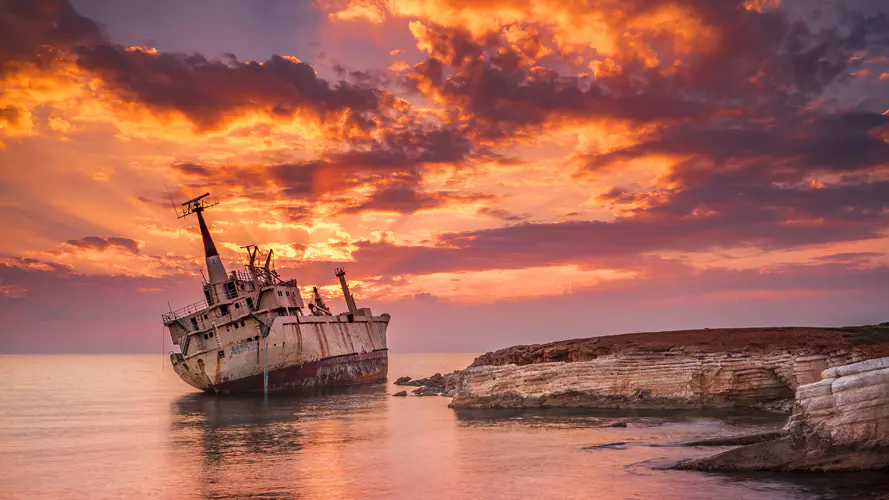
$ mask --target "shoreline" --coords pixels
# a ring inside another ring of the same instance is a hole
[[[790,421],[778,435],[717,437],[710,441],[740,447],[708,459],[679,463],[676,468],[692,470],[889,470],[889,327],[883,325],[837,328],[798,327],[686,330],[671,332],[648,332],[516,346],[480,355],[465,369],[416,380],[404,376],[394,384],[418,387],[412,391],[415,396],[445,395],[453,398],[448,407],[455,409],[535,409],[566,408],[646,410],[745,408],[791,413]]]

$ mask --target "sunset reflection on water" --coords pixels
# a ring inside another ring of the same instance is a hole
[[[447,407],[448,398],[390,397],[397,387],[390,383],[307,396],[272,395],[265,406],[261,397],[221,397],[191,392],[168,370],[163,372],[156,356],[13,356],[0,359],[0,498],[426,498],[744,498],[868,498],[882,488],[889,493],[887,474],[814,476],[769,474],[728,475],[662,471],[655,468],[679,459],[714,453],[719,450],[663,446],[697,437],[780,427],[784,417],[760,413],[695,412],[535,411],[455,411]],[[402,375],[418,377],[466,366],[472,355],[395,355],[391,356],[390,381]],[[628,423],[628,428],[602,428],[617,419]],[[598,448],[616,442],[624,445]]]

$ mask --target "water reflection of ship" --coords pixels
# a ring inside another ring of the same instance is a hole
[[[363,418],[364,414],[378,413],[387,400],[386,386],[381,385],[360,386],[328,389],[312,395],[272,394],[265,404],[261,395],[246,394],[222,396],[203,393],[189,393],[170,404],[171,458],[195,492],[207,498],[291,498],[318,489],[322,484],[295,477],[293,471],[305,465],[320,445],[328,453],[339,446],[340,452],[365,435],[348,422],[366,422],[379,420]]]
[[[276,405],[271,401],[267,407],[254,397],[217,398],[201,393],[193,393],[182,397],[173,404],[171,425],[176,437],[173,441],[178,449],[193,457],[196,451],[203,455],[205,465],[237,462],[240,457],[255,455],[272,454],[283,456],[296,452],[300,446],[298,430],[294,420],[294,412],[285,405]]]
[[[266,426],[284,422],[317,418],[339,411],[352,412],[366,410],[371,404],[378,403],[375,399],[387,394],[385,386],[380,384],[346,387],[316,388],[311,393],[277,394],[270,396],[265,403],[261,395],[253,394],[244,394],[217,396],[205,393],[187,393],[172,403],[171,410],[173,430],[200,428],[223,429],[242,426]]]

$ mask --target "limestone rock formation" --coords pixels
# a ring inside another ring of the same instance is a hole
[[[889,470],[889,356],[824,370],[821,381],[800,386],[797,390],[794,411],[780,438],[734,449],[705,459],[682,462],[673,468],[699,470],[790,470],[813,471]]]
[[[633,334],[565,341],[542,345],[513,347],[478,357],[468,369],[446,375],[454,385],[452,406],[476,408],[517,407],[671,408],[752,407],[788,411],[799,386],[819,381],[823,370],[889,354],[889,327],[854,327],[838,329],[794,328],[706,330]]]

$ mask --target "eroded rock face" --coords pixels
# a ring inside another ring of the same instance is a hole
[[[479,366],[464,370],[452,403],[453,407],[559,407],[642,408],[763,407],[768,409],[789,410],[796,387],[817,379],[822,368],[846,364],[860,360],[854,351],[840,351],[818,354],[803,352],[784,352],[765,355],[746,353],[687,353],[681,347],[665,352],[628,352],[603,356],[590,361],[567,363],[543,363],[527,365]]]
[[[821,380],[823,370],[879,356],[889,356],[889,329],[876,327],[857,327],[841,329],[795,328],[707,330],[633,334],[556,342],[550,344],[514,347],[480,356],[455,378],[453,407],[479,408],[554,407],[634,408],[688,408],[753,407],[789,412],[797,387]]]
[[[889,356],[824,370],[821,381],[800,386],[797,391],[793,414],[780,438],[734,449],[705,459],[677,463],[676,469],[737,471],[752,470],[840,471],[857,470],[889,470]]]
[[[868,442],[875,445],[889,446],[889,356],[829,369],[823,372],[823,380],[799,387],[797,391],[795,410],[787,426],[788,435],[808,442],[814,441],[813,445],[824,444],[835,446]]]

